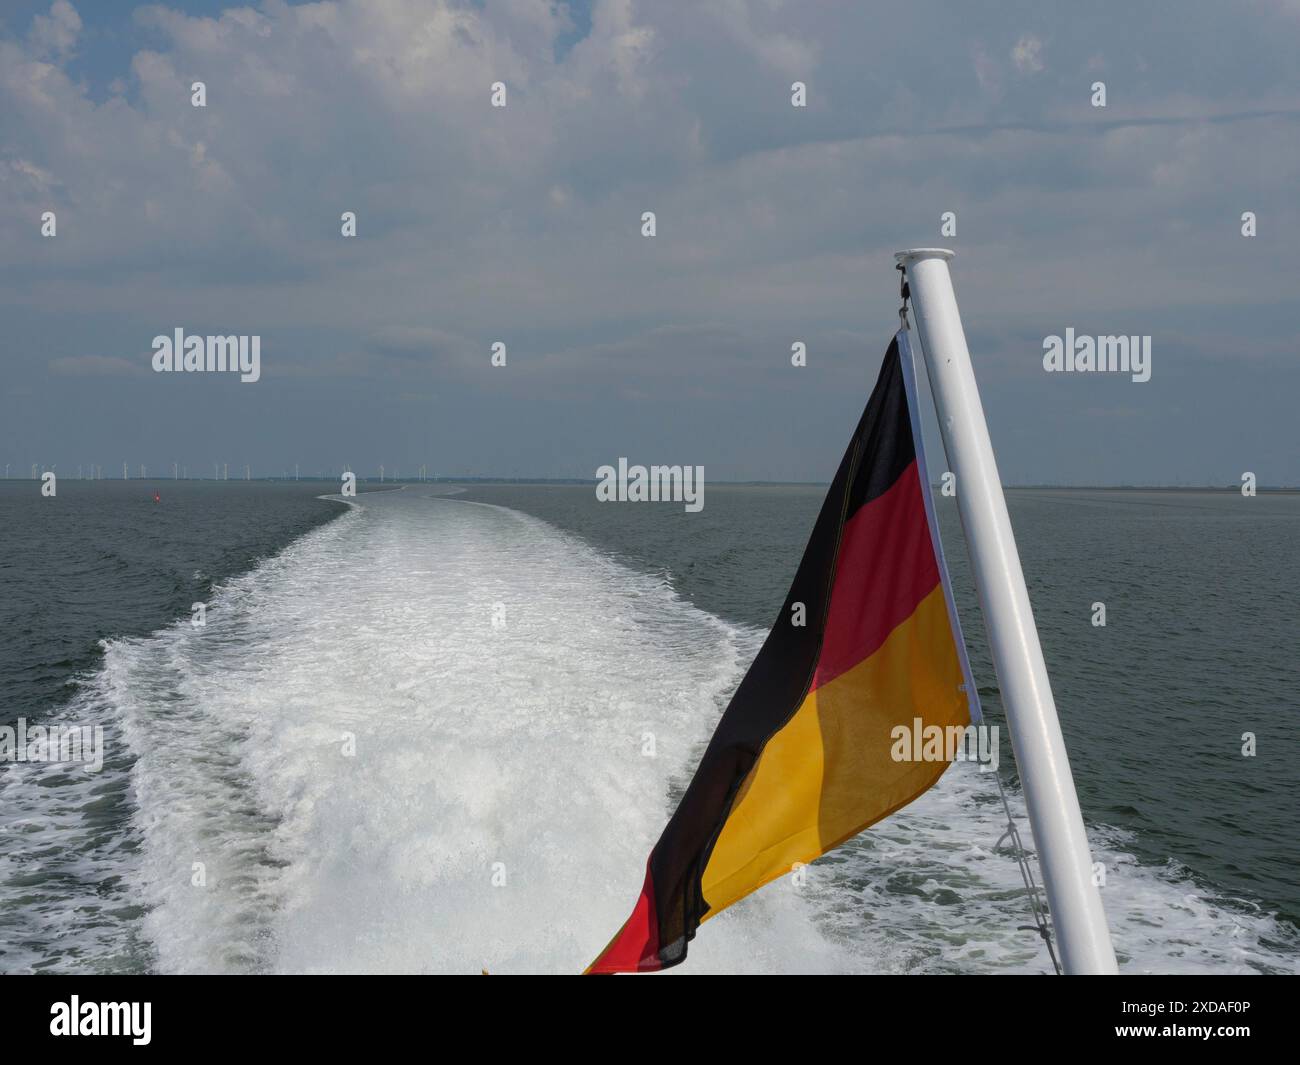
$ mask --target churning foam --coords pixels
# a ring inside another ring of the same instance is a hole
[[[117,920],[119,943],[96,948],[105,965],[125,956],[127,937],[141,931],[153,966],[165,971],[408,972],[579,972],[618,929],[640,890],[646,857],[762,634],[735,628],[685,603],[660,579],[634,572],[538,520],[500,508],[436,498],[410,490],[366,495],[348,512],[217,591],[201,630],[184,621],[145,639],[112,641],[88,697],[103,706],[134,757],[116,770],[134,805],[127,846],[103,846],[143,915]],[[1047,971],[1046,953],[1031,932],[1014,861],[991,848],[1003,829],[996,790],[974,765],[958,764],[922,799],[808,870],[805,886],[778,881],[706,924],[682,971]],[[1206,899],[1185,877],[1138,866],[1114,835],[1093,833],[1095,856],[1112,870],[1104,898],[1126,969],[1166,971],[1289,968],[1295,959],[1261,943],[1286,939],[1272,918]]]
[[[108,667],[132,749],[145,858],[137,882],[151,909],[144,922],[164,970],[579,972],[623,922],[639,890],[646,856],[667,815],[670,779],[683,773],[743,668],[734,630],[684,603],[660,582],[631,572],[536,520],[496,508],[431,498],[409,491],[375,496],[219,592],[200,631],[182,624],[146,640],[113,645]],[[839,951],[809,922],[806,900],[768,899],[752,920],[697,952],[701,967],[836,968]],[[653,733],[656,758],[642,755],[647,732]],[[192,885],[198,861],[207,886]]]

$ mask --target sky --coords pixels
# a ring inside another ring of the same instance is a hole
[[[607,462],[704,465],[708,480],[829,480],[864,404],[898,317],[897,249],[950,246],[954,283],[1003,481],[1009,484],[1237,484],[1248,470],[1264,485],[1299,485],[1300,0],[879,3],[381,0],[260,4],[6,1],[0,15],[0,464],[25,477],[33,463],[69,476],[80,466],[210,475],[214,461],[258,475],[339,470],[590,479]],[[261,337],[261,377],[153,372],[153,337],[174,332]],[[1045,372],[1043,339],[1066,332],[1151,336],[1151,376]],[[356,237],[341,234],[342,212],[356,212]],[[192,107],[192,82],[205,82],[206,107]],[[791,106],[793,82],[806,85],[806,107]],[[807,366],[791,365],[793,343],[806,344]],[[493,83],[506,85],[506,107],[492,107]],[[1242,213],[1255,213],[1256,235],[1242,236]],[[941,233],[943,213],[956,213],[956,234]],[[55,213],[56,235],[42,235],[43,213]],[[496,342],[506,345],[506,366],[491,365]]]

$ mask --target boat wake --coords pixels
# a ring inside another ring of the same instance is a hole
[[[685,604],[662,579],[635,572],[543,522],[506,509],[436,497],[416,489],[372,496],[216,592],[201,629],[184,620],[147,638],[108,641],[102,668],[63,712],[70,721],[106,725],[109,759],[101,775],[57,767],[0,770],[3,830],[24,844],[0,860],[3,969],[145,968],[176,972],[579,972],[620,927],[640,889],[646,859],[720,712],[762,638]],[[1050,962],[1030,923],[1013,858],[991,848],[1004,827],[995,788],[974,766],[959,764],[924,798],[794,879],[771,885],[708,923],[679,972],[1048,971]],[[1092,844],[1109,871],[1104,900],[1127,971],[1291,970],[1300,944],[1270,916],[1199,889],[1181,870],[1141,867],[1115,832],[1096,830]],[[39,903],[23,885],[38,869],[45,884]]]

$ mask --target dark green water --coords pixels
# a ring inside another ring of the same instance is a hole
[[[416,487],[364,497],[356,509],[316,498],[331,485],[218,482],[62,482],[56,500],[42,500],[35,482],[0,482],[0,725],[20,719],[104,725],[108,755],[98,776],[65,766],[0,764],[0,971],[478,971],[571,971],[617,927],[672,796],[781,602],[825,489],[710,486],[698,515],[671,504],[599,504],[591,487],[512,486]],[[1094,850],[1110,871],[1103,897],[1126,971],[1294,972],[1300,955],[1295,769],[1300,496],[1166,492],[1010,491],[1012,517]],[[1045,971],[1046,957],[1025,924],[1015,865],[992,848],[1001,829],[995,795],[957,767],[927,796],[818,863],[806,913],[774,885],[724,915],[691,956],[703,971]],[[974,671],[990,721],[1002,719],[953,504],[937,502]],[[520,876],[514,905],[480,887],[481,856],[508,852]],[[660,732],[674,758],[651,769],[637,751],[645,726]],[[339,763],[335,744],[346,729],[363,737],[376,760]],[[196,892],[189,880],[196,855],[213,867],[216,886]],[[192,602],[212,607],[205,631],[187,625]],[[497,631],[488,620],[497,603],[508,604],[510,627]],[[1019,808],[1008,743],[1001,769]],[[1256,734],[1258,756],[1241,757],[1242,733]],[[1106,603],[1107,626],[1090,625],[1093,601]]]
[[[79,672],[97,665],[102,637],[145,635],[178,616],[189,615],[192,603],[207,600],[216,584],[277,551],[298,536],[340,513],[341,505],[317,498],[334,486],[306,483],[142,480],[63,481],[54,498],[41,498],[38,481],[0,481],[0,630],[5,634],[0,647],[0,724],[22,716],[35,721],[65,697],[65,687]]]

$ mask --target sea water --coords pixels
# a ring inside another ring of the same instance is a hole
[[[6,661],[28,718],[105,729],[105,768],[0,764],[0,970],[228,972],[579,972],[624,921],[640,887],[646,857],[779,602],[824,489],[716,488],[702,513],[590,502],[592,489],[495,487],[449,496],[418,486],[327,504],[281,486],[248,485],[194,498],[168,540],[182,544],[233,506],[275,515],[254,537],[251,513],[231,528],[200,628],[185,609],[143,631],[88,594],[76,520],[48,529],[45,586],[57,607],[10,631]],[[1175,502],[1207,513],[1151,514],[1171,501],[1061,493],[1012,504],[1095,850],[1108,875],[1103,898],[1126,971],[1294,971],[1300,951],[1283,871],[1295,852],[1274,736],[1286,728],[1285,677],[1254,643],[1260,630],[1282,632],[1287,600],[1260,592],[1248,574],[1286,564],[1267,552],[1294,539],[1300,507],[1271,499],[1242,525],[1216,498]],[[961,763],[922,799],[792,880],[776,882],[704,926],[682,972],[1043,972],[1051,966],[1030,922],[1014,859],[995,846],[1006,819],[989,776]],[[15,647],[39,658],[40,626],[65,626],[68,610],[91,628],[104,617],[99,649],[76,668],[46,662],[33,676]],[[1220,770],[1213,729],[1239,733],[1246,715],[1260,716],[1261,755],[1249,770]],[[1000,711],[976,616],[966,624],[985,705]],[[185,601],[192,590],[165,565],[157,578],[180,583],[150,609]],[[1093,597],[1112,603],[1105,631],[1086,623]],[[1182,545],[1132,547],[1133,527]],[[20,517],[31,504],[6,485],[0,503]],[[1014,812],[1028,838],[1013,771],[1004,770]],[[1218,557],[1203,544],[1215,534],[1238,552]],[[121,579],[149,584],[132,557]],[[1187,612],[1217,601],[1217,620]],[[1258,671],[1232,679],[1243,659]],[[1207,663],[1203,648],[1228,641]]]

